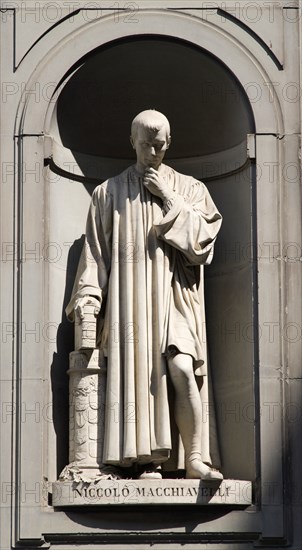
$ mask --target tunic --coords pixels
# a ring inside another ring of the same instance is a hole
[[[198,287],[203,278],[200,266],[211,263],[214,243],[221,224],[221,217],[203,183],[182,174],[163,164],[160,173],[170,188],[173,199],[170,205],[164,209],[162,200],[149,192],[143,183],[143,178],[132,165],[119,175],[109,179],[97,187],[93,194],[87,221],[85,241],[71,300],[66,309],[67,315],[72,318],[75,300],[86,295],[98,297],[102,305],[99,322],[98,343],[107,358],[107,380],[103,463],[128,465],[132,463],[163,462],[169,458],[171,447],[171,435],[167,386],[167,364],[165,356],[170,346],[176,346],[180,352],[192,355],[195,373],[207,374],[200,369],[206,362],[206,347],[204,339],[204,310]]]

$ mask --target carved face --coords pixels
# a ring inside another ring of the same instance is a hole
[[[163,126],[157,131],[151,130],[142,126],[139,126],[136,137],[131,140],[134,149],[135,149],[137,157],[137,163],[143,168],[151,167],[157,170],[161,163],[170,144],[170,138],[167,137],[167,131],[165,126]]]

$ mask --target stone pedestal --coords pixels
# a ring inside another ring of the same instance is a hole
[[[252,482],[242,480],[225,480],[221,482],[204,482],[199,480],[175,479],[162,479],[158,480],[102,480],[96,483],[57,482],[53,484],[53,507],[80,506],[129,505],[210,505],[229,505],[248,506],[252,504]]]
[[[102,461],[104,425],[106,378],[106,367],[104,358],[98,350],[88,350],[75,351],[70,354],[70,366],[68,373],[70,378],[69,387],[69,464],[60,475],[60,479],[69,479],[86,481],[96,478],[100,472]]]

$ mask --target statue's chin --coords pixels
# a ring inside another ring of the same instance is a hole
[[[158,169],[160,165],[160,163],[158,162],[154,162],[156,161],[152,162],[152,161],[148,163],[146,167],[147,168],[152,168],[156,170],[158,170]]]

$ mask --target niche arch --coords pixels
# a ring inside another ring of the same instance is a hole
[[[284,128],[282,111],[273,81],[276,68],[273,62],[261,48],[258,43],[251,40],[246,41],[244,33],[231,34],[231,30],[225,24],[223,28],[217,24],[178,12],[167,12],[163,10],[140,9],[140,21],[130,29],[116,25],[114,15],[105,16],[80,27],[75,31],[66,34],[63,39],[46,49],[45,56],[37,66],[27,83],[18,107],[15,129],[16,133],[28,131],[34,133],[43,132],[47,134],[57,95],[50,96],[51,88],[59,92],[62,80],[79,59],[100,46],[122,38],[128,38],[151,33],[170,37],[189,42],[204,49],[218,58],[225,64],[251,96],[251,104],[257,132],[282,134]],[[38,103],[31,91],[37,82],[46,93],[42,94]],[[251,82],[260,90],[268,89],[269,93],[262,93],[254,100],[255,90],[250,87]],[[61,55],[63,47],[65,55]]]

